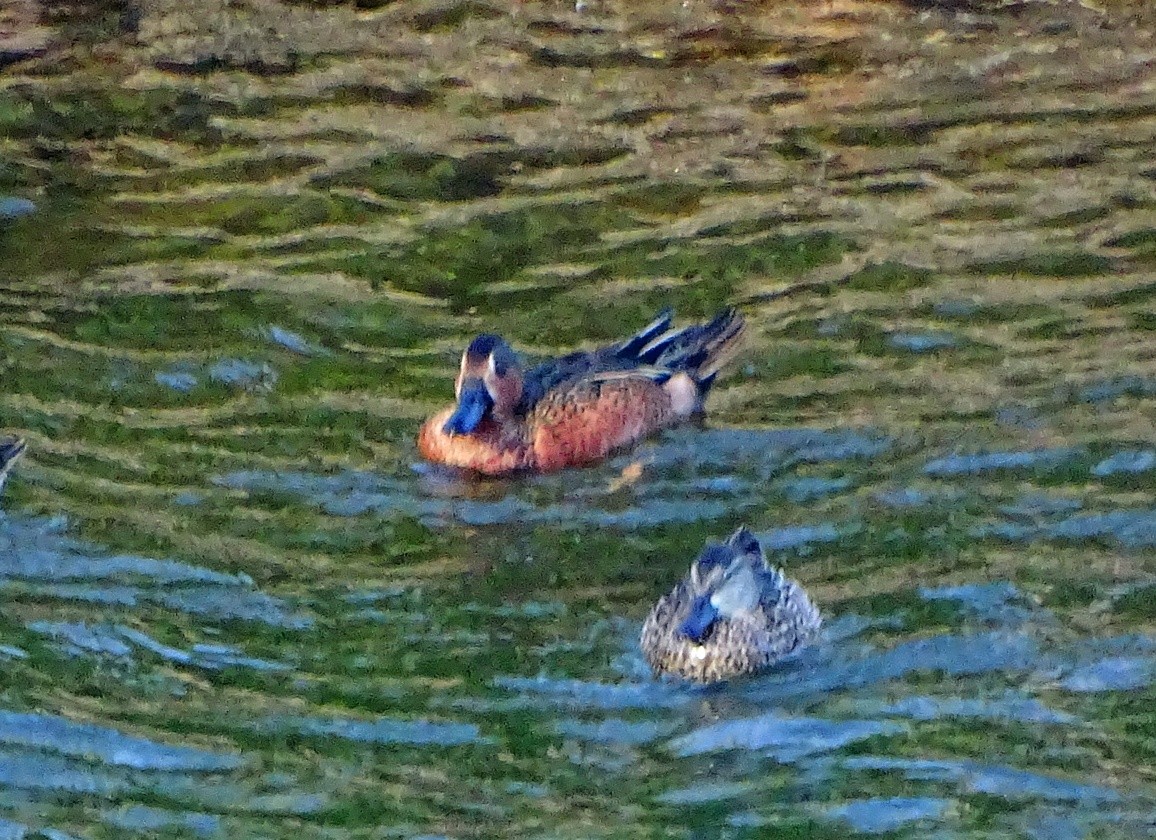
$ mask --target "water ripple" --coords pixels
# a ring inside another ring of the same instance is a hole
[[[772,712],[758,717],[727,721],[700,728],[672,740],[668,746],[677,756],[688,756],[734,749],[757,750],[765,751],[780,762],[791,763],[805,756],[834,751],[846,745],[878,736],[898,734],[908,731],[904,725],[892,722],[861,720],[834,721],[812,718],[787,718]]]
[[[804,652],[799,667],[773,671],[743,691],[756,696],[770,695],[779,698],[818,698],[830,693],[898,679],[915,672],[940,672],[956,677],[988,673],[1027,672],[1048,666],[1054,658],[1042,654],[1036,642],[1026,634],[1012,630],[964,635],[947,634],[905,641],[883,652],[844,643],[838,653],[822,651],[828,658],[823,660],[819,652]]]
[[[498,677],[493,681],[496,687],[511,691],[532,694],[552,704],[569,708],[613,710],[628,709],[675,708],[694,702],[694,693],[679,690],[674,687],[659,683],[635,684],[612,684],[573,680],[557,680],[546,678]]]
[[[675,724],[655,721],[630,721],[619,718],[608,718],[595,722],[588,722],[572,720],[560,720],[555,723],[555,730],[561,735],[598,743],[628,745],[633,746],[647,744],[671,733]]]
[[[1043,530],[1044,535],[1053,539],[1077,541],[1084,541],[1095,538],[1110,537],[1129,549],[1156,546],[1156,509],[1113,511],[1099,514],[1091,513],[1076,515]]]
[[[927,600],[948,600],[960,602],[971,612],[984,620],[1007,627],[1014,627],[1030,621],[1038,622],[1049,621],[1051,616],[1032,605],[1016,587],[1006,582],[993,582],[945,587],[920,589],[920,596]]]
[[[830,816],[846,820],[855,831],[870,834],[895,831],[912,822],[941,819],[951,810],[951,803],[947,800],[929,797],[892,797],[856,801],[832,808],[827,812]]]
[[[1010,695],[1003,698],[974,699],[958,697],[943,697],[911,696],[879,708],[878,713],[882,715],[901,716],[917,720],[934,720],[953,717],[990,719],[996,721],[1015,721],[1032,724],[1067,724],[1079,722],[1075,716],[1048,708],[1038,701],[1033,699]]]
[[[113,729],[85,723],[78,723],[56,716],[0,710],[0,743],[45,749],[65,755],[94,758],[108,764],[142,770],[214,772],[234,769],[242,765],[241,756],[217,753],[183,746],[170,746],[139,737],[126,735]]]
[[[1121,801],[1120,792],[1107,787],[1086,784],[1004,766],[985,765],[970,761],[907,759],[867,755],[845,758],[841,764],[850,769],[881,770],[895,770],[914,780],[954,781],[961,784],[966,792],[990,794],[1012,799],[1025,798],[1036,798],[1060,802],[1081,802],[1096,803]]]
[[[1051,449],[1041,449],[1029,451],[1014,451],[952,456],[935,459],[925,465],[923,472],[934,477],[945,478],[966,475],[976,475],[998,471],[1040,468],[1054,468],[1083,456],[1085,451],[1076,447],[1062,447]]]
[[[93,795],[106,797],[131,789],[132,784],[120,775],[97,769],[87,764],[67,759],[59,756],[0,750],[0,788],[33,791],[42,790]]]
[[[237,619],[302,630],[312,625],[311,617],[294,612],[283,601],[256,590],[252,579],[246,574],[228,574],[183,563],[131,555],[102,556],[98,548],[67,536],[64,520],[25,519],[0,513],[0,582],[21,580],[32,593],[54,599],[131,607],[147,602],[156,603],[188,614],[223,619]],[[94,633],[75,627],[66,631],[61,627],[51,632],[75,635],[74,644],[83,635],[92,643]]]
[[[293,731],[302,735],[336,737],[360,743],[451,746],[465,744],[481,744],[492,743],[491,739],[482,736],[475,725],[463,723],[449,723],[381,718],[373,720],[361,720],[334,718],[317,718],[280,717],[267,719],[255,727],[262,731],[269,732]]]
[[[1156,662],[1153,658],[1125,657],[1113,657],[1078,666],[1060,681],[1060,685],[1069,691],[1080,692],[1123,691],[1137,689],[1150,685],[1156,677]]]
[[[153,832],[164,829],[177,829],[184,828],[199,836],[208,836],[217,834],[222,830],[221,820],[216,814],[175,812],[154,807],[137,804],[114,810],[106,810],[101,814],[104,820],[115,827],[136,832]]]
[[[915,353],[925,353],[958,347],[961,343],[960,338],[952,333],[944,332],[926,332],[922,333],[898,332],[888,335],[888,344],[894,348]]]
[[[120,583],[137,578],[144,578],[163,585],[186,582],[252,586],[254,581],[247,575],[222,573],[170,560],[159,560],[131,555],[99,556],[98,549],[63,533],[68,523],[61,518],[47,519],[26,519],[0,513],[0,578],[55,581],[79,579],[92,580],[107,580]]]
[[[1125,450],[1108,457],[1096,464],[1091,470],[1092,474],[1098,477],[1104,477],[1119,474],[1133,474],[1146,472],[1156,467],[1156,450],[1144,449],[1146,450]]]
[[[669,805],[698,805],[717,802],[742,796],[754,790],[756,785],[751,781],[734,782],[708,781],[699,783],[689,787],[674,789],[658,794],[655,798],[658,802]]]
[[[292,669],[290,665],[248,656],[231,646],[195,644],[186,652],[157,642],[142,632],[122,625],[92,624],[81,622],[64,622],[34,621],[27,624],[28,629],[60,641],[62,650],[74,656],[98,655],[127,661],[133,649],[124,639],[169,661],[215,670],[231,667],[243,667],[260,671],[284,671]]]
[[[537,478],[533,485],[540,500],[532,500],[513,482],[499,499],[459,498],[474,491],[474,485],[446,480],[433,487],[438,496],[416,496],[410,483],[394,478],[365,472],[347,471],[332,476],[295,471],[242,470],[216,476],[211,480],[219,486],[251,492],[287,493],[331,516],[408,515],[435,526],[458,522],[479,527],[512,523],[547,524],[568,528],[595,526],[630,529],[717,519],[729,511],[761,505],[762,486],[776,473],[793,465],[874,457],[890,448],[889,440],[857,434],[802,430],[759,431],[709,430],[698,435],[691,446],[674,431],[669,441],[656,443],[629,457],[646,461],[654,478],[633,484],[629,496],[615,495],[613,510],[598,504],[611,496],[597,470]],[[784,529],[776,535],[783,549],[810,542],[835,540],[839,535],[831,524],[812,528]],[[833,492],[849,484],[831,479],[822,490],[813,480],[801,478],[793,493]],[[712,475],[718,469],[757,474],[753,480],[732,474]],[[693,473],[674,481],[663,477],[669,470],[681,474],[688,469]],[[687,483],[702,489],[687,498]],[[629,461],[618,459],[611,465],[621,470]]]

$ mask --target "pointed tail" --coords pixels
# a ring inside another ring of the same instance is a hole
[[[615,348],[615,354],[626,358],[640,359],[640,352],[659,336],[669,331],[673,317],[673,311],[670,307],[662,311],[653,321]]]
[[[23,454],[26,448],[26,442],[20,438],[7,438],[0,441],[0,492],[2,490],[12,467]]]
[[[737,354],[746,325],[743,315],[733,308],[726,308],[708,322],[678,329],[669,329],[653,338],[638,351],[638,358],[646,363],[676,371],[685,371],[698,383],[701,393],[705,394],[720,369]]]

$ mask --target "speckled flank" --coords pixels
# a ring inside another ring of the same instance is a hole
[[[693,598],[686,583],[681,581],[670,594],[662,597],[645,621],[641,636],[641,645],[645,658],[656,673],[668,673],[701,683],[711,683],[757,672],[788,656],[811,640],[820,627],[819,614],[802,588],[794,581],[784,579],[782,602],[769,609],[764,608],[750,617],[721,621],[703,644],[697,644],[677,632],[689,614]]]
[[[599,382],[584,382],[570,390],[550,394],[538,405],[528,420],[531,433],[534,467],[542,471],[553,471],[567,466],[589,463],[679,419],[672,409],[670,399],[662,386],[642,376]]]

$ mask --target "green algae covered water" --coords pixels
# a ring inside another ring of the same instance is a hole
[[[9,4],[26,26],[0,48],[0,429],[29,439],[0,514],[0,837],[782,837],[1143,838],[1156,833],[1156,428],[1156,73],[1156,16],[1145,4],[1049,2],[967,4],[611,2],[181,3],[145,0],[118,6]],[[467,481],[420,463],[412,440],[420,420],[450,399],[458,355],[474,332],[499,331],[531,357],[618,338],[668,305],[692,319],[740,305],[752,325],[745,350],[715,386],[704,424],[670,431],[591,469],[504,481]],[[746,522],[825,611],[824,635],[805,655],[761,677],[705,690],[651,677],[636,647],[642,618],[704,544]]]

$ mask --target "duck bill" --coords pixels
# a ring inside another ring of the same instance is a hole
[[[481,379],[472,378],[463,382],[459,392],[457,406],[444,425],[442,430],[447,434],[468,434],[474,431],[493,407],[493,401]]]
[[[696,644],[701,644],[707,637],[720,614],[718,609],[711,602],[710,595],[701,595],[693,602],[690,612],[680,628],[680,633]]]

